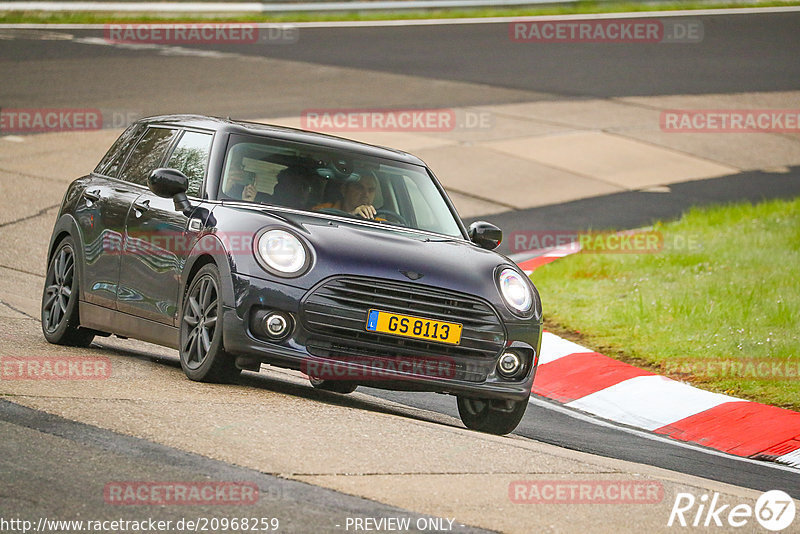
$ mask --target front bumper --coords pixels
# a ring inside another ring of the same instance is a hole
[[[267,364],[293,369],[309,374],[318,369],[336,369],[336,376],[343,380],[355,381],[361,384],[388,389],[437,392],[476,398],[519,401],[526,400],[530,393],[535,375],[541,341],[542,325],[533,320],[528,321],[501,319],[506,332],[505,340],[493,361],[484,362],[484,368],[492,369],[478,381],[461,379],[453,373],[436,374],[432,376],[418,373],[401,364],[384,364],[393,360],[384,356],[377,361],[372,357],[333,358],[310,353],[307,343],[318,334],[310,332],[302,318],[302,301],[312,291],[257,278],[233,274],[236,303],[234,307],[225,307],[223,322],[223,337],[225,349],[229,354],[248,357]],[[254,334],[250,320],[254,311],[266,308],[289,313],[295,319],[292,332],[286,339],[276,342],[268,341]],[[534,355],[522,376],[514,380],[502,379],[495,371],[496,358],[506,349],[528,351]],[[450,356],[443,358],[436,354],[419,354],[420,359],[447,361],[461,368],[467,359],[473,364],[475,359]]]

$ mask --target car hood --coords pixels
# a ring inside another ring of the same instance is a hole
[[[396,227],[370,225],[292,213],[273,214],[281,219],[288,227],[307,240],[314,250],[314,266],[307,274],[297,279],[298,283],[308,288],[323,279],[336,274],[358,275],[409,282],[488,297],[495,294],[494,272],[497,266],[503,264],[514,265],[511,261],[497,253],[480,248],[463,239],[406,231]]]

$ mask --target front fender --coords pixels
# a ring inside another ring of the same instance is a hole
[[[189,254],[181,276],[181,303],[191,281],[190,276],[194,271],[199,261],[205,263],[210,258],[219,270],[223,305],[227,307],[234,307],[236,301],[232,278],[231,253],[216,235],[208,233],[199,238],[192,248]]]
[[[79,295],[79,300],[85,300],[85,291],[83,281],[85,280],[83,267],[85,262],[83,246],[83,235],[77,222],[71,214],[65,213],[59,217],[54,226],[49,243],[48,249],[46,266],[49,266],[54,252],[61,240],[68,235],[72,238],[75,245],[76,265],[76,273],[78,277],[79,286],[80,290]]]

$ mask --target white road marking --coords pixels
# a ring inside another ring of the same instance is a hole
[[[794,451],[777,457],[775,461],[778,462],[800,468],[800,448]]]
[[[539,366],[552,362],[566,356],[576,353],[581,353],[594,352],[589,349],[567,340],[546,331],[542,336],[542,343],[540,353]]]
[[[298,2],[294,3],[240,2],[73,2],[68,3],[47,1],[32,1],[4,2],[0,3],[0,9],[6,10],[43,11],[99,11],[134,12],[138,11],[180,13],[188,12],[195,13],[210,13],[221,12],[250,13],[313,12],[338,11],[360,11],[365,10],[376,11],[414,9],[432,9],[491,7],[515,7],[533,4],[547,4],[554,0],[402,0],[352,1],[341,2]],[[555,0],[559,4],[574,3],[578,0]]]
[[[111,46],[116,48],[132,50],[148,50],[157,52],[161,55],[174,56],[185,56],[215,58],[249,58],[250,56],[213,50],[203,49],[188,48],[177,46],[149,43],[117,43],[103,38],[95,37],[73,39],[75,43],[104,46]]]
[[[765,14],[800,12],[800,6],[783,6],[781,7],[710,9],[700,10],[650,11],[619,13],[557,15],[549,15],[518,17],[494,17],[476,18],[385,20],[367,21],[334,21],[275,23],[257,23],[253,25],[258,28],[290,25],[300,28],[384,27],[397,26],[460,25],[506,23],[522,21],[583,20],[678,17],[699,17],[703,16]],[[0,28],[53,29],[75,30],[96,29],[105,29],[109,24],[59,24],[25,23],[23,24],[0,24]],[[20,9],[21,2],[6,2],[0,4],[0,10],[8,10]],[[3,6],[12,6],[4,9]]]
[[[650,440],[660,442],[706,454],[780,470],[800,474],[800,469],[764,461],[733,455],[716,450],[706,448],[633,428],[619,425],[613,422],[603,420],[595,416],[584,414],[573,409],[567,408],[553,401],[548,401],[531,396],[529,403],[542,408],[552,410],[578,420]]]
[[[650,375],[631,378],[566,404],[567,407],[576,408],[615,421],[647,430],[654,430],[727,402],[749,402],[726,395],[704,391],[683,383],[658,375]]]

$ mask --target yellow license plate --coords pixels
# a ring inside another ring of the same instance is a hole
[[[438,321],[417,317],[397,314],[376,310],[369,310],[366,326],[366,330],[370,331],[450,344],[459,344],[462,330],[462,324]]]

